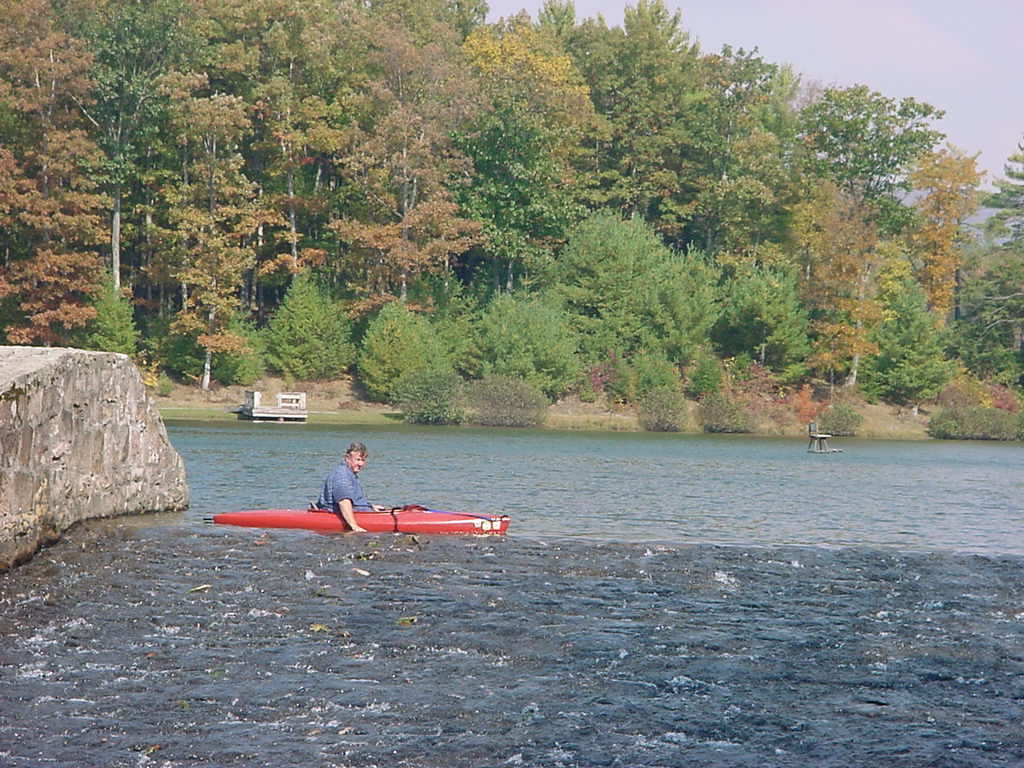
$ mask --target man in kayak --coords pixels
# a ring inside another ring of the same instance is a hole
[[[348,448],[341,462],[335,467],[326,479],[317,503],[319,509],[331,511],[341,515],[345,522],[354,533],[366,530],[357,524],[353,511],[357,510],[366,511],[384,511],[384,507],[371,504],[366,498],[357,475],[365,466],[368,454],[366,446],[360,442],[352,442]]]

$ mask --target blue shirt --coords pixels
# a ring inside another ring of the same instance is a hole
[[[343,460],[332,471],[326,479],[317,504],[319,508],[335,512],[340,512],[339,502],[345,499],[350,499],[355,510],[371,510],[372,506],[365,496],[357,475]]]

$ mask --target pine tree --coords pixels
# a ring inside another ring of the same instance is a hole
[[[300,380],[312,380],[338,378],[355,360],[355,348],[351,340],[351,326],[341,304],[330,300],[318,286],[310,274],[302,273],[295,278],[282,304],[272,318],[266,332],[269,362],[277,369]]]
[[[914,405],[915,413],[919,404],[936,396],[953,375],[953,365],[946,359],[944,339],[933,314],[929,312],[923,292],[916,284],[909,282],[895,295],[888,309],[886,319],[872,335],[879,351],[871,360],[865,373],[864,390],[896,403]]]
[[[1005,239],[1006,245],[1011,246],[1024,242],[1024,140],[1018,146],[1018,150],[1009,156],[1004,167],[1005,178],[994,180],[998,191],[985,201],[986,205],[997,209],[997,213],[990,219],[989,226],[995,235]]]
[[[136,354],[139,337],[139,333],[134,321],[132,305],[110,280],[95,302],[96,316],[86,333],[85,348],[120,353],[132,356]]]
[[[358,364],[360,379],[370,397],[382,402],[393,402],[397,394],[397,384],[402,377],[421,372],[451,370],[451,365],[447,355],[427,319],[410,311],[403,302],[395,301],[386,305],[371,322],[364,337]]]

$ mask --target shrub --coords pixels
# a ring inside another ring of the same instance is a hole
[[[640,399],[639,410],[640,421],[645,430],[663,432],[676,432],[684,428],[687,422],[687,407],[685,398],[677,387],[661,387],[653,388]]]
[[[173,391],[173,382],[166,372],[160,372],[156,379],[155,392],[159,397],[169,397]]]
[[[248,386],[264,375],[265,371],[264,357],[265,353],[265,345],[262,337],[251,324],[236,317],[229,322],[228,330],[244,341],[244,347],[238,351],[230,352],[218,352],[213,356],[211,372],[214,378],[223,385],[237,385]]]
[[[660,388],[677,388],[679,383],[679,371],[661,352],[644,350],[627,360],[618,360],[615,369],[615,376],[607,386],[608,392],[617,400],[624,402],[639,402],[647,393]]]
[[[463,381],[455,372],[435,371],[421,372],[407,373],[400,378],[395,387],[395,399],[402,412],[404,420],[410,423],[439,425],[460,424],[464,419],[465,415],[461,405]]]
[[[545,420],[548,401],[539,389],[525,381],[511,377],[494,375],[475,383],[470,389],[468,398],[473,411],[473,421],[481,425],[515,427],[534,427],[540,425]]]
[[[1018,413],[1021,409],[1021,405],[1019,397],[1014,389],[998,383],[988,383],[987,388],[987,405],[1007,411],[1011,413]]]
[[[981,381],[964,371],[959,371],[940,393],[937,398],[938,405],[944,408],[964,408],[972,406],[982,405],[985,398],[985,386]]]
[[[722,373],[720,364],[717,358],[706,350],[702,350],[696,357],[693,363],[688,370],[689,381],[687,388],[687,394],[694,398],[699,399],[706,395],[719,390],[722,382]]]
[[[819,429],[823,432],[839,436],[853,436],[863,421],[863,416],[847,403],[836,403],[822,412],[818,420]]]
[[[345,372],[355,359],[355,348],[351,340],[351,325],[340,304],[331,301],[317,285],[311,276],[303,274],[296,277],[288,291],[283,302],[271,319],[265,332],[268,361],[277,371],[301,380],[319,380],[335,378]]]
[[[171,373],[182,379],[198,379],[203,370],[205,355],[204,351],[193,336],[183,334],[173,333],[163,339],[160,343],[160,351],[168,369]]]
[[[595,402],[599,394],[603,394],[607,391],[609,383],[614,379],[616,357],[612,352],[608,360],[591,366],[585,373],[579,386],[579,395],[582,402]]]
[[[1018,440],[1024,441],[1024,410],[1019,415],[1018,419],[1017,436]]]
[[[799,423],[805,423],[816,421],[826,406],[822,403],[815,401],[813,389],[810,384],[805,383],[802,387],[791,395],[790,401],[795,415]]]
[[[1011,440],[1020,438],[1021,419],[1016,415],[1000,409],[980,406],[941,408],[930,421],[928,427],[928,432],[931,436],[942,439]]]
[[[394,402],[396,384],[405,374],[420,374],[429,371],[449,372],[451,368],[447,355],[427,319],[411,312],[401,302],[393,302],[386,305],[370,323],[363,339],[363,347],[359,357],[358,367],[361,380],[369,396],[377,401]]]
[[[738,433],[750,431],[749,418],[741,404],[733,401],[721,392],[715,392],[707,395],[701,400],[699,408],[700,419],[705,432],[714,433]]]

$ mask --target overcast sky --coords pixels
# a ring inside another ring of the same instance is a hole
[[[666,0],[669,7],[681,10],[683,25],[706,51],[717,52],[723,44],[758,50],[766,61],[791,64],[804,80],[843,86],[864,84],[890,98],[912,97],[946,111],[946,117],[937,125],[954,145],[972,154],[980,151],[979,166],[990,175],[1003,176],[1003,165],[1024,134],[1024,92],[1020,53],[1020,37],[1024,30],[1024,0],[724,0]],[[602,13],[609,26],[621,26],[624,0],[575,0],[578,21]],[[489,22],[525,9],[534,19],[544,0],[490,0]]]

